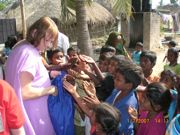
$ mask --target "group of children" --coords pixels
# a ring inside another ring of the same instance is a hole
[[[143,50],[143,45],[140,41],[136,45],[135,50],[132,54],[132,59],[129,58],[127,52],[123,46],[124,41],[121,34],[113,33],[108,40],[112,39],[116,41],[108,41],[106,45],[101,48],[99,59],[96,63],[91,57],[80,54],[74,49],[72,47],[67,50],[67,57],[61,49],[50,50],[47,54],[47,61],[50,63],[45,65],[49,71],[50,78],[55,78],[60,75],[62,70],[66,71],[67,73],[63,80],[63,87],[72,95],[75,100],[75,104],[74,127],[76,135],[84,135],[85,133],[91,135],[109,135],[118,134],[131,135],[135,134],[140,135],[164,135],[165,133],[173,135],[180,133],[180,115],[179,117],[180,110],[179,105],[180,103],[178,95],[180,87],[179,64],[177,63],[179,50],[174,47],[169,48],[166,56],[169,64],[164,66],[164,71],[159,75],[153,75],[153,67],[155,66],[157,57],[155,52],[146,50]],[[122,51],[124,51],[121,55],[117,55],[118,46],[122,46]],[[174,123],[178,126],[171,127]],[[113,46],[109,44],[113,42]]]

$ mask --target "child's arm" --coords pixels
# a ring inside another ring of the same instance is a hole
[[[88,117],[91,117],[92,113],[92,112],[87,106],[87,105],[77,92],[76,90],[76,86],[71,84],[72,83],[69,83],[66,79],[63,81],[63,85],[66,90],[71,94],[79,106]]]

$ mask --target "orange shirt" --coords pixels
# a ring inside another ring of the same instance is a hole
[[[22,127],[24,123],[25,122],[23,113],[18,100],[14,91],[12,87],[6,82],[2,80],[0,80],[0,135],[9,135],[10,133],[10,129],[16,129]]]

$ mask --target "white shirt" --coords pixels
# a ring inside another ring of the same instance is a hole
[[[69,47],[70,46],[69,39],[66,35],[60,32],[58,34],[58,47],[62,48],[65,55],[67,55],[67,50]]]

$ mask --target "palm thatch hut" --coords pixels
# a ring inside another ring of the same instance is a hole
[[[58,26],[61,32],[62,32],[69,36],[69,37],[71,41],[76,40],[76,19],[75,15],[76,15],[75,11],[71,9],[71,11],[73,14],[70,18],[65,24],[63,21],[64,20],[60,20],[61,12],[61,2],[58,0],[48,1],[50,0],[43,0],[39,1],[35,0],[25,0],[25,12],[27,27],[28,27],[42,16],[48,16],[52,18],[57,21],[59,25]],[[87,20],[91,37],[96,37],[102,35],[103,35],[107,32],[109,32],[111,28],[114,23],[114,18],[110,12],[99,4],[95,2],[92,2],[92,4],[86,6],[87,18]],[[1,12],[0,18],[4,18],[2,19],[9,18],[16,18],[16,23],[17,31],[21,32],[22,30],[21,17],[20,6],[19,1],[16,1],[6,9],[5,10]]]

